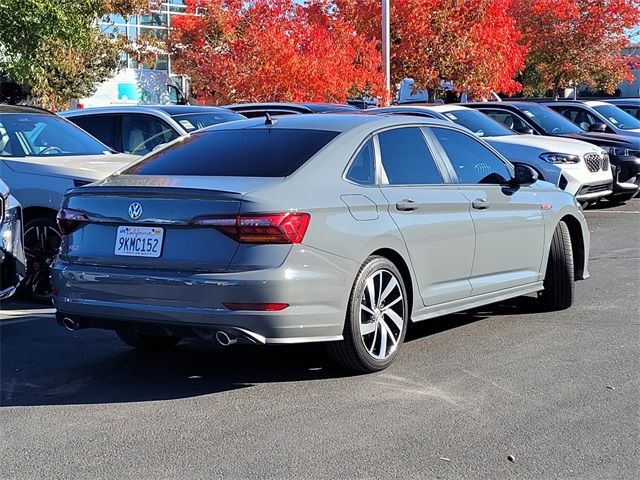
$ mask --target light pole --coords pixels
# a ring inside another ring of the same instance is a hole
[[[382,0],[382,55],[384,74],[385,88],[389,99],[390,97],[391,86],[390,67],[390,0]]]

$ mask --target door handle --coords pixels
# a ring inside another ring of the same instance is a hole
[[[474,209],[481,210],[488,209],[490,205],[487,201],[486,199],[478,198],[472,202],[472,206]]]
[[[412,211],[417,209],[418,207],[413,200],[409,199],[404,199],[396,203],[396,209],[400,211]]]

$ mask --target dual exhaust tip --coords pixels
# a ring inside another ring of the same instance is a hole
[[[230,335],[224,331],[216,331],[215,337],[218,343],[222,346],[229,346],[237,343],[238,339],[236,336]],[[72,332],[77,330],[81,328],[80,323],[68,317],[64,317],[62,320],[62,324],[67,330]]]

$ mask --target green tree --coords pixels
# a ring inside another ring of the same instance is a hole
[[[119,53],[125,46],[126,38],[113,35],[105,35],[98,30],[97,20],[107,15],[114,14],[125,16],[145,8],[148,1],[142,0],[0,0],[0,75],[28,87],[36,103],[48,108],[64,109],[72,99],[90,95],[98,84],[114,73],[119,65]]]

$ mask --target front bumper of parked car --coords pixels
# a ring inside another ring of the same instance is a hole
[[[8,196],[0,205],[4,210],[0,232],[0,299],[6,298],[13,294],[24,277],[26,270],[26,264],[23,245],[23,224],[21,207],[14,197]]]
[[[617,156],[611,155],[612,172],[614,180],[613,189],[613,196],[628,196],[638,192],[640,188],[640,157],[630,156]]]

